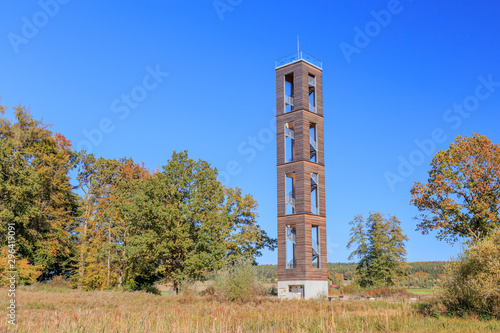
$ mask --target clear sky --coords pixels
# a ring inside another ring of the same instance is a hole
[[[107,158],[131,157],[153,169],[166,163],[172,152],[187,149],[192,158],[206,160],[223,172],[224,182],[254,196],[259,204],[259,223],[271,236],[276,237],[276,200],[275,79],[274,60],[295,52],[298,34],[302,50],[323,61],[324,109],[328,262],[345,262],[348,256],[349,222],[355,215],[378,211],[398,216],[410,240],[407,244],[408,261],[446,260],[461,250],[459,245],[451,246],[437,240],[433,234],[424,236],[415,231],[417,209],[409,205],[413,181],[425,181],[432,156],[440,149],[446,149],[456,136],[479,132],[499,144],[500,78],[500,4],[494,1],[426,1],[422,0],[382,1],[323,0],[295,1],[204,0],[164,1],[153,0],[132,1],[20,0],[0,3],[0,103],[12,106],[20,103],[31,107],[34,117],[53,125],[53,130],[64,134],[77,147]],[[276,264],[277,252],[265,252],[259,263]]]

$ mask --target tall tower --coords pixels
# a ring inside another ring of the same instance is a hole
[[[276,73],[277,133],[277,195],[278,249],[278,295],[283,298],[313,298],[328,293],[326,231],[325,188],[323,118],[322,87],[322,62],[302,52],[277,60],[275,64]]]

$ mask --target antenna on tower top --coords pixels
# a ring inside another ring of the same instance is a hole
[[[297,47],[298,55],[300,53],[299,40],[299,35],[297,35]]]

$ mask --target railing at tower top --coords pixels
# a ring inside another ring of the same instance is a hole
[[[322,61],[313,57],[302,51],[299,52],[282,58],[281,58],[275,61],[275,67],[276,69],[295,62],[302,60],[320,69],[322,69]]]

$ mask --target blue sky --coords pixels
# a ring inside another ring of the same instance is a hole
[[[226,183],[253,195],[259,203],[259,223],[271,236],[276,237],[276,144],[274,136],[275,98],[274,60],[296,51],[296,37],[300,35],[301,49],[323,61],[326,191],[328,258],[330,262],[346,261],[348,256],[349,222],[356,214],[378,211],[398,216],[410,240],[407,244],[408,261],[446,260],[461,250],[459,245],[451,246],[415,231],[417,209],[409,205],[411,188],[414,181],[425,181],[432,156],[440,149],[446,149],[456,136],[479,132],[499,144],[500,70],[499,4],[495,2],[402,0],[360,2],[351,0],[269,1],[224,0],[170,1],[114,1],[98,2],[42,0],[42,1],[3,2],[0,6],[0,102],[11,107],[20,103],[31,107],[34,118],[41,118],[72,141],[74,148],[84,148],[107,158],[131,157],[153,169],[166,163],[172,152],[187,149],[192,158],[206,160],[223,172]],[[276,264],[276,252],[265,252],[259,263]],[[237,148],[253,146],[255,154],[241,154]]]

